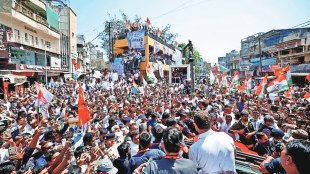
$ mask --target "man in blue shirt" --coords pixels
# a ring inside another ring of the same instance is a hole
[[[148,148],[151,143],[151,140],[152,136],[147,132],[143,132],[139,135],[139,139],[140,151],[138,151],[138,153],[131,158],[128,166],[128,170],[127,172],[128,174],[132,174],[134,170],[142,164],[146,162],[151,158],[154,160],[157,160],[162,158],[165,154],[165,153],[160,150],[156,149],[150,149]]]

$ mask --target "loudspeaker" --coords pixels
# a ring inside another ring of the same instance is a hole
[[[10,92],[11,91],[15,91],[15,83],[10,83],[8,86],[8,91]]]
[[[24,88],[29,88],[30,85],[28,84],[31,82],[27,81],[25,82],[24,82],[23,86],[24,84]]]

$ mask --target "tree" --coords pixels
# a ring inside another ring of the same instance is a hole
[[[124,12],[120,11],[121,16],[120,19],[116,17],[116,15],[112,16],[111,14],[108,14],[108,20],[104,21],[104,23],[105,29],[99,35],[102,41],[101,46],[106,52],[109,58],[112,54],[112,48],[114,43],[116,39],[122,39],[126,38],[127,32],[144,29],[147,30],[147,26],[146,21],[143,21],[142,18],[137,15],[136,15],[134,19],[132,21]],[[168,25],[161,29],[161,34],[159,38],[168,44],[174,44],[175,40],[178,35],[177,33],[170,32],[171,25]],[[157,34],[158,28],[154,26],[151,27],[148,32],[151,33],[156,36]],[[127,25],[127,24],[130,24],[129,29]]]

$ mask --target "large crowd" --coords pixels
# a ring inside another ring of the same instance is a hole
[[[238,148],[235,144],[241,144],[264,159],[258,167],[259,171],[263,173],[310,173],[310,144],[309,140],[310,126],[310,102],[303,97],[305,93],[309,91],[309,86],[295,86],[293,98],[287,98],[282,92],[272,97],[265,93],[264,99],[259,99],[254,93],[244,94],[236,91],[229,94],[215,84],[211,86],[207,78],[197,79],[194,92],[190,93],[190,83],[169,84],[159,81],[155,84],[139,85],[140,80],[132,74],[119,77],[105,70],[100,78],[94,78],[91,74],[82,80],[65,79],[60,78],[40,86],[53,94],[53,100],[47,104],[41,105],[38,99],[37,85],[33,85],[21,91],[10,92],[7,98],[0,101],[0,174],[20,173],[24,174],[67,173],[129,174],[133,173],[156,174],[186,174],[237,173],[236,164],[236,152]],[[85,104],[88,108],[91,119],[79,127],[78,96],[79,87],[84,89]]]

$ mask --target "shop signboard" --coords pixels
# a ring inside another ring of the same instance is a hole
[[[247,71],[251,68],[248,66],[241,66],[239,67],[240,71]]]

